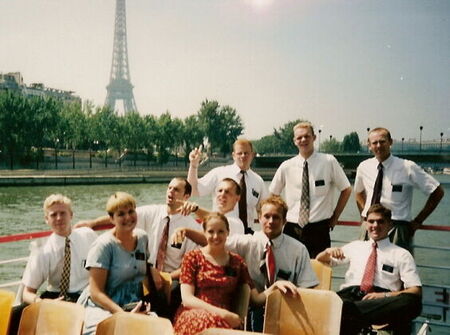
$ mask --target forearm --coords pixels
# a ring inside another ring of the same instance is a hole
[[[193,196],[197,196],[199,195],[198,188],[198,165],[195,165],[197,164],[191,162],[189,166],[188,174],[187,179],[191,185],[192,186],[192,190],[191,195]]]
[[[425,221],[428,216],[432,213],[439,203],[443,197],[444,195],[444,191],[442,187],[438,186],[430,195],[427,200],[427,201],[424,206],[424,207],[419,213],[413,221],[415,221],[421,224]]]
[[[351,187],[349,187],[341,191],[341,192],[339,197],[332,217],[337,221],[342,213],[351,194]]]
[[[105,215],[92,220],[82,220],[77,223],[74,227],[76,228],[81,227],[85,227],[94,228],[98,226],[105,225],[111,223],[110,217],[107,215]]]
[[[355,192],[355,196],[357,207],[360,213],[361,214],[365,206],[366,199],[366,195],[364,191],[360,192]]]
[[[202,246],[206,246],[207,242],[205,235],[202,232],[187,228],[185,230],[185,237],[189,238],[190,239],[195,243]]]
[[[191,308],[203,309],[207,311],[218,315],[222,317],[224,312],[226,312],[226,310],[215,306],[208,303],[200,299],[195,296],[190,294],[191,295],[185,296],[187,295],[182,295],[182,302],[184,307]]]
[[[95,303],[99,305],[106,310],[110,311],[112,313],[123,311],[121,307],[114,302],[107,294],[101,291],[93,290],[91,287],[91,298]]]
[[[318,254],[315,259],[323,263],[328,264],[329,264],[331,260],[331,256],[330,255],[327,251],[327,249]]]
[[[22,294],[22,298],[23,302],[28,303],[26,304],[31,304],[40,300],[36,293],[38,291],[35,289],[33,289],[29,287],[25,287]]]

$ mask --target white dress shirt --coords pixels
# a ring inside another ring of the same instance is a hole
[[[402,159],[392,155],[383,162],[383,174],[382,191],[380,203],[392,211],[392,220],[412,221],[411,207],[414,186],[419,189],[424,193],[429,195],[439,186],[439,182],[415,163],[409,160]],[[354,187],[355,192],[359,193],[365,190],[366,198],[366,202],[363,210],[361,214],[365,217],[370,205],[373,193],[374,184],[377,177],[379,161],[374,157],[360,163],[357,169]]]
[[[332,216],[334,209],[334,198],[335,194],[334,189],[340,192],[349,187],[350,184],[342,168],[337,161],[334,156],[328,154],[314,153],[307,160],[308,164],[310,201],[309,222],[316,222],[328,219]],[[283,162],[277,170],[269,188],[270,193],[278,195],[285,191],[285,199],[288,206],[287,221],[297,223],[299,218],[300,202],[302,191],[302,184],[303,164],[305,160],[300,154]]]
[[[224,215],[228,218],[227,219],[229,224],[229,236],[236,234],[245,234],[244,226],[242,220],[239,218],[233,216],[233,213],[229,212]]]

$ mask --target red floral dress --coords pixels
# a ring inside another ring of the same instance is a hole
[[[253,283],[249,275],[247,267],[243,259],[238,255],[230,252],[229,266],[222,266],[216,265],[207,260],[200,250],[194,250],[185,254],[182,264],[180,282],[182,284],[188,284],[195,287],[195,296],[204,301],[221,308],[230,309],[232,299],[237,286],[244,283],[249,284],[253,289]],[[231,328],[227,322],[216,314],[210,312],[202,309],[194,309],[180,306],[176,314],[174,322],[175,335],[194,335],[208,328]]]

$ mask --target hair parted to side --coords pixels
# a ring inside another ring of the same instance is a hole
[[[314,130],[314,128],[311,122],[307,121],[303,121],[301,122],[300,122],[295,125],[294,125],[293,129],[294,133],[296,129],[301,128],[306,128],[311,130],[311,134],[314,136],[315,135]]]
[[[107,202],[106,206],[106,210],[111,217],[113,216],[114,212],[115,212],[121,207],[126,206],[130,206],[134,208],[136,208],[136,202],[133,196],[128,193],[119,191],[111,195]]]
[[[46,198],[43,205],[44,212],[48,210],[48,208],[55,204],[64,204],[68,206],[71,212],[72,210],[72,201],[67,197],[61,194],[52,194]]]
[[[233,185],[235,192],[236,195],[241,195],[241,188],[240,186],[234,179],[230,178],[225,178],[223,179],[222,179],[221,183],[224,182],[228,183]]]
[[[253,150],[253,146],[251,141],[246,139],[240,138],[242,139],[237,139],[233,144],[233,151],[235,150],[235,146],[238,145],[246,145],[250,146],[251,152],[255,152]]]
[[[229,223],[227,218],[222,214],[217,212],[211,212],[211,213],[207,215],[203,221],[202,226],[204,231],[206,231],[206,227],[208,222],[213,219],[217,219],[223,222],[225,225],[228,232],[230,231],[229,227]]]
[[[171,180],[176,180],[181,181],[185,183],[184,192],[185,196],[186,194],[190,196],[192,192],[192,187],[188,180],[186,178],[180,177],[175,177]]]
[[[287,210],[288,212],[288,207],[286,203],[281,197],[276,195],[273,195],[269,197],[260,202],[260,203],[257,209],[259,217],[261,214],[262,207],[267,204],[269,204],[274,206],[281,210],[282,217],[284,221],[286,220]]]
[[[367,218],[370,214],[375,213],[381,214],[386,221],[391,222],[391,218],[392,214],[391,210],[387,208],[380,204],[375,204],[371,205],[367,212]]]
[[[370,130],[368,134],[369,137],[371,133],[378,132],[383,132],[385,133],[388,140],[391,141],[392,141],[392,139],[391,134],[389,130],[383,127],[377,127],[375,128]]]

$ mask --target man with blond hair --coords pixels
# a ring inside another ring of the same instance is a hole
[[[320,252],[330,246],[330,236],[329,231],[334,228],[351,194],[350,184],[343,170],[333,155],[314,152],[314,142],[316,138],[312,124],[308,122],[300,122],[294,126],[294,143],[299,151],[298,155],[283,162],[278,169],[270,185],[269,190],[272,194],[279,195],[285,190],[285,198],[288,205],[287,222],[284,229],[284,233],[290,235],[306,245],[312,259]],[[339,196],[336,205],[334,203],[334,190],[338,190]]]
[[[256,218],[256,208],[261,200],[267,197],[268,195],[263,179],[250,168],[253,159],[255,155],[252,144],[249,140],[243,139],[239,139],[234,142],[232,155],[234,163],[230,165],[217,167],[211,170],[201,178],[198,178],[198,171],[201,155],[201,148],[193,149],[189,155],[190,163],[187,180],[192,184],[193,195],[204,196],[213,194],[213,210],[217,209],[214,197],[214,193],[219,183],[225,178],[232,178],[241,186],[241,194],[240,199],[233,210],[231,215],[241,219],[246,233],[253,233],[252,228]]]

